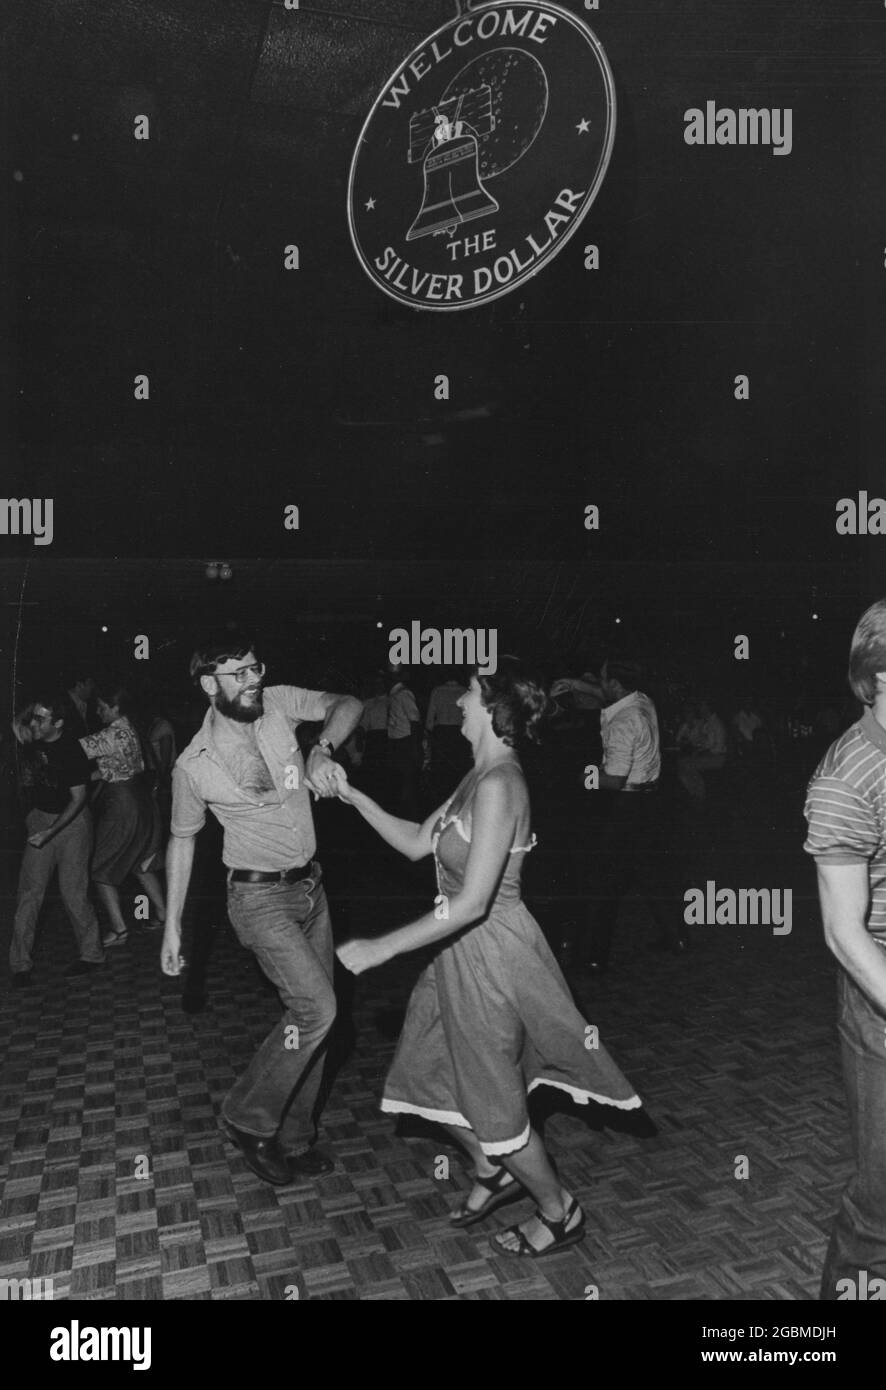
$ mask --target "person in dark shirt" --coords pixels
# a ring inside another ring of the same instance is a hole
[[[104,962],[98,920],[88,897],[88,872],[92,841],[92,821],[86,802],[91,773],[89,764],[76,738],[65,732],[65,702],[60,695],[34,701],[13,721],[13,732],[25,751],[22,761],[21,778],[25,800],[28,837],[20,872],[17,903],[10,952],[14,986],[32,984],[32,953],[40,909],[53,872],[57,870],[61,897],[73,926],[79,950],[79,960],[73,963],[67,974],[87,974]]]
[[[66,708],[66,730],[69,735],[74,735],[78,738],[101,731],[102,722],[97,710],[96,682],[86,669],[80,666],[72,668],[66,690],[65,704]]]

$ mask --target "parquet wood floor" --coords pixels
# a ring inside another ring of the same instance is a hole
[[[588,1017],[643,1097],[657,1133],[602,1124],[612,1113],[575,1107],[547,1116],[546,1136],[565,1183],[585,1205],[589,1231],[582,1245],[538,1263],[496,1256],[489,1236],[532,1209],[528,1198],[467,1231],[451,1231],[446,1214],[468,1182],[465,1165],[439,1133],[402,1133],[376,1106],[417,961],[397,961],[344,989],[353,995],[354,1046],[343,1045],[323,1119],[323,1141],[337,1161],[334,1175],[276,1190],[260,1182],[217,1129],[221,1099],[276,1017],[279,1005],[228,927],[218,932],[209,970],[206,1011],[189,1015],[181,1009],[181,984],[159,973],[157,937],[133,935],[94,977],[67,979],[62,972],[74,955],[73,939],[58,903],[44,911],[34,989],[1,993],[0,1046],[5,1057],[0,1095],[0,1275],[53,1277],[55,1299],[577,1300],[597,1289],[600,1300],[806,1300],[815,1296],[831,1216],[851,1166],[835,1031],[834,969],[823,945],[807,877],[790,936],[776,937],[763,927],[698,929],[695,950],[682,960],[646,952],[644,908],[631,901],[620,931],[614,972],[603,981],[573,980]],[[407,919],[406,904],[352,904],[352,921],[392,924]],[[331,883],[334,915],[341,927],[349,915]],[[740,1155],[748,1160],[748,1178],[734,1176]]]

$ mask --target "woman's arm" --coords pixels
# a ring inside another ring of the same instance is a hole
[[[113,750],[113,737],[109,729],[105,728],[93,734],[84,736],[78,740],[86,757],[91,760],[97,759],[100,754],[106,754]]]
[[[473,804],[472,839],[462,889],[450,899],[443,898],[441,907],[406,926],[373,940],[357,940],[346,943],[336,952],[345,967],[357,975],[391,958],[432,944],[485,918],[500,882],[512,843],[517,821],[517,802],[512,788],[500,776],[490,776],[480,782]]]
[[[416,861],[429,855],[432,849],[431,838],[433,827],[444,808],[440,807],[421,824],[400,819],[388,813],[367,795],[350,785],[342,768],[338,764],[336,778],[338,786],[337,796],[343,801],[354,806],[367,822],[388,844],[411,860]]]

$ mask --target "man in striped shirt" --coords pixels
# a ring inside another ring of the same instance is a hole
[[[816,860],[819,893],[826,943],[839,962],[839,1022],[844,1074],[857,1170],[843,1194],[825,1261],[820,1296],[824,1301],[864,1297],[872,1279],[886,1279],[886,600],[878,601],[863,614],[854,633],[850,650],[849,683],[866,708],[863,716],[832,744],[810,781],[805,808],[809,832],[804,847]]]

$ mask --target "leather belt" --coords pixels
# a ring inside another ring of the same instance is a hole
[[[297,882],[311,876],[313,865],[311,860],[308,864],[285,871],[276,871],[272,872],[237,869],[230,871],[230,881],[252,883],[279,882],[290,884]]]
[[[649,793],[658,789],[658,781],[640,784],[626,784],[620,789],[622,792],[639,793]]]

